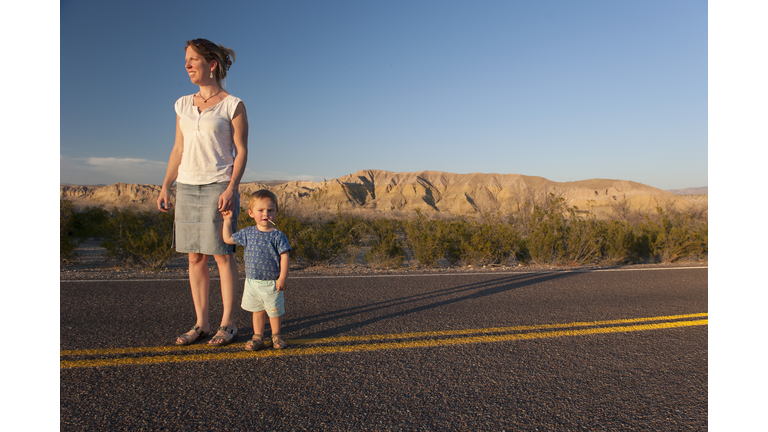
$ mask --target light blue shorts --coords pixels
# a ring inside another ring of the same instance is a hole
[[[246,278],[244,291],[241,305],[244,310],[252,312],[256,312],[265,311],[269,317],[277,317],[284,315],[284,299],[283,292],[276,289],[276,281],[272,280],[259,280]]]
[[[229,182],[222,182],[205,185],[192,185],[177,183],[174,229],[174,246],[177,252],[184,253],[199,253],[209,255],[226,255],[234,253],[235,246],[226,244],[223,240],[222,231],[224,220],[218,209],[218,198],[228,188]],[[232,232],[236,232],[236,223],[239,212],[239,197],[236,193],[233,223]]]

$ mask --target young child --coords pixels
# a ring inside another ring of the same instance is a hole
[[[289,252],[291,248],[285,235],[274,227],[272,222],[277,212],[277,197],[270,191],[262,189],[252,194],[249,203],[248,215],[256,221],[256,225],[244,228],[232,234],[232,212],[224,211],[223,238],[227,244],[238,244],[245,247],[244,255],[246,270],[245,287],[241,306],[246,310],[253,312],[254,335],[244,348],[249,351],[254,351],[264,347],[263,334],[267,315],[271,326],[273,348],[278,349],[286,348],[287,344],[280,336],[281,317],[284,313],[284,299],[283,292],[286,288],[286,282],[289,266]]]

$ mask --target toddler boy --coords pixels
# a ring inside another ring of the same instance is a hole
[[[223,238],[225,243],[243,245],[246,270],[245,286],[241,307],[253,313],[254,335],[244,348],[249,351],[254,351],[264,347],[263,334],[267,316],[272,330],[272,344],[275,349],[285,348],[288,344],[280,337],[281,317],[284,313],[284,292],[289,266],[289,252],[291,248],[285,234],[275,228],[273,221],[277,213],[277,197],[270,191],[263,189],[252,194],[249,203],[248,215],[255,220],[256,225],[244,228],[232,234],[232,223],[233,213],[229,211],[221,212],[225,220],[223,226]]]

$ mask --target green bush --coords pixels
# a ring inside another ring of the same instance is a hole
[[[583,219],[572,214],[566,225],[566,229],[564,239],[564,251],[563,258],[570,263],[586,263],[597,259],[600,257],[605,239],[602,234],[601,224],[592,218]]]
[[[400,224],[398,221],[385,219],[376,219],[366,224],[370,249],[364,255],[365,260],[372,268],[398,268],[402,266],[405,258],[405,252],[402,243],[399,238]]]
[[[73,237],[75,218],[74,206],[69,200],[60,200],[60,261],[67,261],[75,257],[75,250],[78,244],[77,240]]]
[[[115,208],[104,223],[104,229],[107,234],[107,238],[101,245],[107,249],[108,255],[119,258],[128,264],[142,266],[152,270],[160,269],[166,266],[177,254],[172,246],[174,217],[172,211],[167,213],[151,211],[134,212],[130,210],[120,210]]]
[[[339,213],[333,219],[326,221],[319,221],[314,224],[301,224],[296,221],[286,224],[286,228],[293,230],[289,239],[297,257],[303,259],[307,265],[327,265],[335,260],[345,260],[349,264],[354,258],[354,251],[358,249],[360,239],[363,229],[363,222],[356,218]]]
[[[528,222],[528,234],[525,239],[525,251],[530,259],[535,263],[540,264],[561,262],[566,254],[565,241],[567,225],[564,214],[565,210],[565,200],[561,197],[556,197],[551,193],[544,205],[536,205]]]
[[[708,224],[701,224],[697,231],[697,235],[701,243],[701,247],[700,254],[708,254]]]
[[[426,216],[417,209],[415,217],[405,220],[403,224],[406,236],[406,242],[409,248],[420,265],[426,267],[432,267],[436,265],[438,261],[446,255],[447,245],[453,242],[455,230],[452,231],[449,223],[445,221],[432,219]]]
[[[476,220],[469,222],[463,219],[453,224],[457,237],[459,241],[457,247],[449,245],[448,249],[451,256],[449,261],[454,262],[460,261],[465,264],[477,266],[488,266],[505,264],[511,260],[517,261],[522,259],[521,253],[523,246],[522,238],[519,232],[511,223],[500,220],[498,216],[485,214],[483,221]]]
[[[613,220],[608,222],[602,222],[602,235],[605,240],[602,245],[600,256],[611,264],[615,264],[628,261],[637,257],[637,253],[634,251],[636,242],[636,237],[633,228],[628,223],[617,220]]]
[[[88,207],[75,214],[74,221],[74,236],[82,240],[90,238],[103,238],[108,234],[104,231],[106,222],[109,217],[110,212],[100,207]]]
[[[460,263],[481,266],[503,265],[511,261],[531,261],[538,264],[604,261],[613,264],[634,260],[649,260],[657,262],[671,262],[687,257],[708,253],[708,228],[706,220],[696,219],[692,215],[658,209],[655,215],[646,215],[643,222],[634,224],[627,220],[598,221],[589,213],[584,216],[577,213],[578,209],[567,207],[563,198],[551,194],[545,199],[537,199],[519,207],[517,212],[505,219],[499,214],[484,214],[478,219],[457,218],[452,220],[428,216],[419,211],[406,220],[376,218],[368,220],[339,212],[334,215],[314,213],[296,215],[281,209],[275,219],[276,227],[286,234],[292,248],[291,259],[307,265],[325,265],[335,262],[351,265],[361,257],[371,268],[400,268],[408,255],[422,267],[434,267],[442,258],[454,265]],[[177,253],[172,249],[173,227],[173,214],[150,211],[139,212],[115,209],[111,212],[98,208],[88,208],[76,213],[71,202],[60,200],[60,254],[62,261],[73,258],[79,239],[102,238],[109,255],[123,260],[129,264],[155,269],[163,268]],[[238,228],[243,228],[256,224],[243,209],[238,219]],[[242,263],[243,250],[239,246],[237,253]]]
[[[673,262],[683,257],[702,253],[707,249],[705,237],[707,230],[702,230],[698,228],[690,215],[682,214],[668,214],[662,208],[657,209],[658,216],[656,221],[646,214],[646,221],[640,224],[638,228],[640,241],[638,246],[642,252],[651,259],[657,262]]]

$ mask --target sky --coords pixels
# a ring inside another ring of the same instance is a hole
[[[60,182],[81,185],[124,183],[162,184],[175,134],[175,100],[198,91],[183,69],[186,40],[202,37],[235,49],[237,55],[224,87],[245,102],[249,123],[249,160],[243,180],[328,180],[370,168],[404,173],[428,170],[461,173],[524,174],[561,182],[598,178],[628,180],[664,189],[708,186],[708,2],[691,0],[609,1],[580,0],[504,1],[400,0],[378,1],[231,1],[212,10],[210,2],[65,0],[60,3]]]

